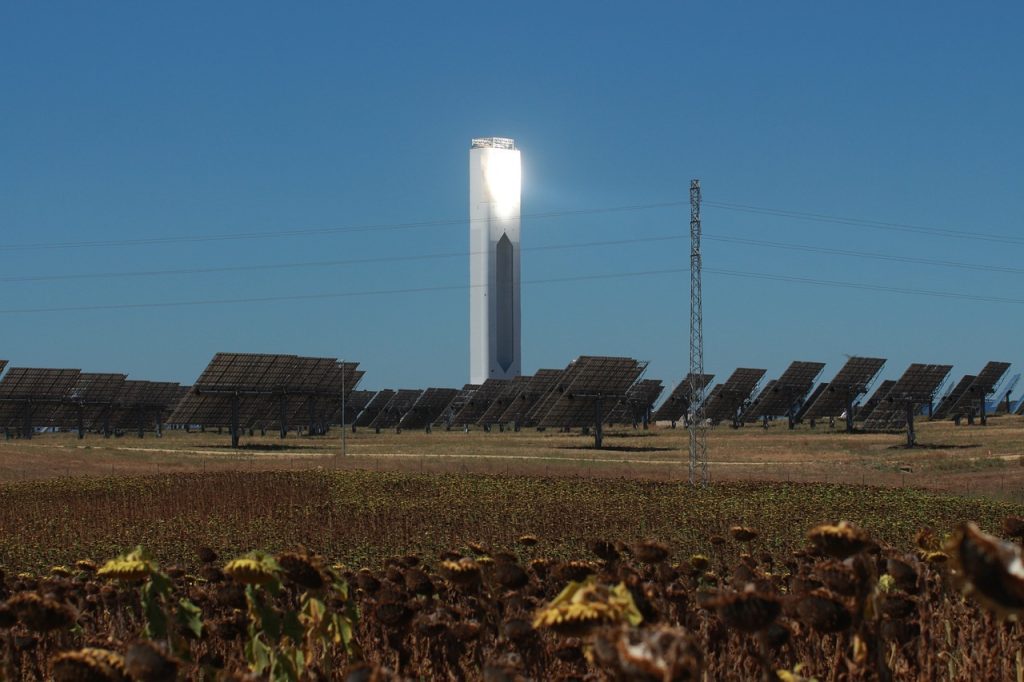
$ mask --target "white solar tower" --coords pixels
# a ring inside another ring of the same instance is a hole
[[[520,311],[520,230],[521,158],[513,139],[494,137],[472,139],[469,159],[470,199],[470,383],[479,384],[490,378],[506,379],[521,375]]]

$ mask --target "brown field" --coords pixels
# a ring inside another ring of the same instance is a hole
[[[676,481],[686,476],[686,431],[658,425],[646,431],[620,427],[607,430],[604,450],[595,450],[591,436],[527,429],[518,433],[493,431],[375,432],[366,430],[347,434],[347,456],[341,457],[340,433],[336,429],[324,437],[244,435],[240,450],[231,450],[227,433],[170,431],[162,437],[129,435],[107,439],[89,433],[83,441],[70,434],[42,434],[31,440],[0,441],[0,482],[59,477],[234,470],[331,469],[645,478]],[[737,430],[722,425],[710,431],[709,446],[712,479],[722,481],[764,480],[920,487],[959,494],[982,495],[1017,501],[1024,500],[1024,417],[1006,416],[990,419],[988,426],[956,426],[949,422],[919,422],[919,447],[904,449],[904,434],[845,434],[821,425],[813,430],[804,425],[791,432],[778,422],[766,430],[752,424]]]

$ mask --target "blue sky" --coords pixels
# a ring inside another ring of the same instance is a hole
[[[705,200],[1011,236],[1017,243],[947,238],[704,207],[704,230],[713,235],[1024,269],[1024,131],[1022,7],[1019,3],[829,3],[311,3],[6,3],[0,7],[0,244],[0,310],[289,296],[465,285],[469,261],[461,257],[221,273],[13,282],[28,276],[259,265],[465,252],[467,223],[388,230],[136,246],[10,249],[18,245],[179,237],[459,220],[467,216],[467,153],[471,136],[515,137],[524,158],[523,280],[685,268],[686,240],[643,241],[688,232],[687,206],[530,219],[529,214],[686,201],[689,178],[701,178]],[[462,384],[468,375],[468,291],[454,290],[247,304],[0,314],[0,356],[22,366],[66,366],[189,383],[220,350],[339,356],[362,361],[368,388]],[[830,377],[848,354],[887,356],[886,377],[917,361],[956,364],[956,373],[975,372],[990,358],[1023,363],[1024,304],[955,300],[708,274],[705,279],[706,366],[721,376],[738,366],[766,367],[775,376],[793,359],[824,360]],[[626,354],[650,361],[649,375],[672,385],[687,365],[688,277],[680,273],[523,286],[523,370],[560,366],[580,354]],[[707,241],[705,267],[1023,299],[1021,273],[957,269]],[[620,246],[530,251],[534,247],[636,238]]]

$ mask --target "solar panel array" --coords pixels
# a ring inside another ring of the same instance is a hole
[[[359,427],[367,427],[375,420],[377,416],[391,400],[395,394],[395,391],[391,389],[383,389],[375,394],[372,399],[365,407],[354,422],[354,426]]]
[[[903,428],[907,424],[906,405],[928,404],[933,398],[935,393],[952,368],[951,365],[913,363],[904,373],[866,419],[864,425],[865,430],[882,430]]]
[[[887,396],[897,381],[889,379],[881,382],[866,402],[860,406],[857,414],[857,418],[862,421],[866,419],[883,399]]]
[[[126,374],[106,373],[88,373],[82,372],[73,387],[65,397],[63,403],[55,408],[47,420],[49,426],[61,428],[81,428],[85,430],[100,430],[109,431],[113,426],[110,418],[127,378]]]
[[[603,414],[601,419],[596,419],[597,411],[603,402],[604,410],[613,407],[615,402],[622,399],[646,368],[647,363],[624,357],[582,356],[568,366],[549,395],[554,397],[549,401],[542,401],[547,410],[539,417],[538,425],[544,427],[558,427],[567,428],[591,426],[603,421]]]
[[[806,414],[810,408],[820,397],[824,393],[828,390],[829,382],[823,382],[818,384],[806,399],[798,411],[795,416],[797,422],[802,422]]]
[[[759,397],[756,409],[752,415],[753,418],[794,415],[814,386],[815,381],[824,368],[825,364],[820,362],[793,361],[780,377],[762,392],[763,397]]]
[[[351,394],[363,376],[356,363],[343,363],[334,358],[308,357],[281,354],[217,353],[197,380],[190,394],[181,401],[170,417],[173,423],[221,427],[237,426],[243,428],[278,426],[283,433],[293,425],[308,424],[311,430],[324,428],[333,415],[339,410],[342,393]]]
[[[676,385],[671,393],[654,414],[652,418],[655,421],[666,421],[677,422],[683,420],[690,408],[690,385],[693,378],[693,374],[689,374]],[[699,379],[699,387],[702,394],[714,378],[714,374],[702,374]]]
[[[160,430],[169,405],[174,405],[180,395],[180,385],[175,382],[160,382],[127,380],[123,384],[110,421],[115,430],[135,430],[141,432],[145,430]]]
[[[952,415],[953,408],[958,404],[960,400],[977,378],[977,375],[965,375],[957,383],[952,390],[943,397],[934,411],[932,415],[934,419],[944,419]]]
[[[704,415],[713,423],[735,419],[745,407],[757,385],[766,373],[766,369],[746,368],[737,368],[725,383],[717,386],[708,397],[704,405]]]
[[[534,409],[555,386],[558,380],[562,375],[564,370],[558,369],[539,369],[525,384],[518,394],[514,396],[496,423],[531,426],[536,424],[535,420],[531,421],[530,416]]]
[[[31,428],[36,425],[45,424],[50,415],[60,404],[73,388],[81,372],[77,369],[20,368],[14,367],[9,369],[0,381],[0,428],[16,427],[22,429],[23,436],[31,437]]]
[[[399,389],[380,411],[369,425],[369,428],[380,429],[397,427],[402,419],[409,411],[423,392],[421,389]]]
[[[1011,363],[990,361],[985,366],[956,402],[950,407],[950,416],[972,414],[976,411],[980,411],[982,402],[994,391],[996,385],[1009,369]]]
[[[645,379],[637,382],[628,390],[626,395],[608,414],[605,421],[610,424],[621,423],[631,423],[636,424],[644,421],[655,403],[664,391],[664,386],[661,380],[651,379]]]
[[[501,392],[492,400],[476,423],[482,426],[498,425],[505,424],[501,420],[504,413],[531,381],[532,376],[527,375],[515,377],[508,380]]]
[[[445,409],[459,393],[458,389],[433,387],[425,389],[410,410],[402,418],[399,425],[403,428],[424,428],[434,423],[441,415]]]
[[[804,419],[814,419],[841,416],[847,409],[848,405],[853,403],[865,393],[886,362],[885,358],[859,357],[850,357],[826,388],[803,415]]]
[[[354,390],[346,396],[344,405],[345,415],[344,421],[342,421],[341,405],[340,404],[330,418],[329,423],[335,424],[339,424],[343,423],[347,425],[353,424],[361,412],[369,403],[375,395],[377,391],[369,390]]]
[[[474,384],[465,384],[455,397],[442,412],[440,416],[435,421],[435,425],[450,428],[453,419],[471,399],[476,390],[480,389],[480,385]]]
[[[488,378],[476,389],[458,412],[451,418],[450,425],[454,427],[462,427],[476,425],[491,405],[506,389],[511,382],[505,379]]]

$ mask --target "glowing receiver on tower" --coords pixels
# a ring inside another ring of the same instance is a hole
[[[470,154],[470,382],[479,384],[489,378],[511,378],[521,374],[520,320],[520,233],[521,157],[512,139],[495,137],[472,139]]]

